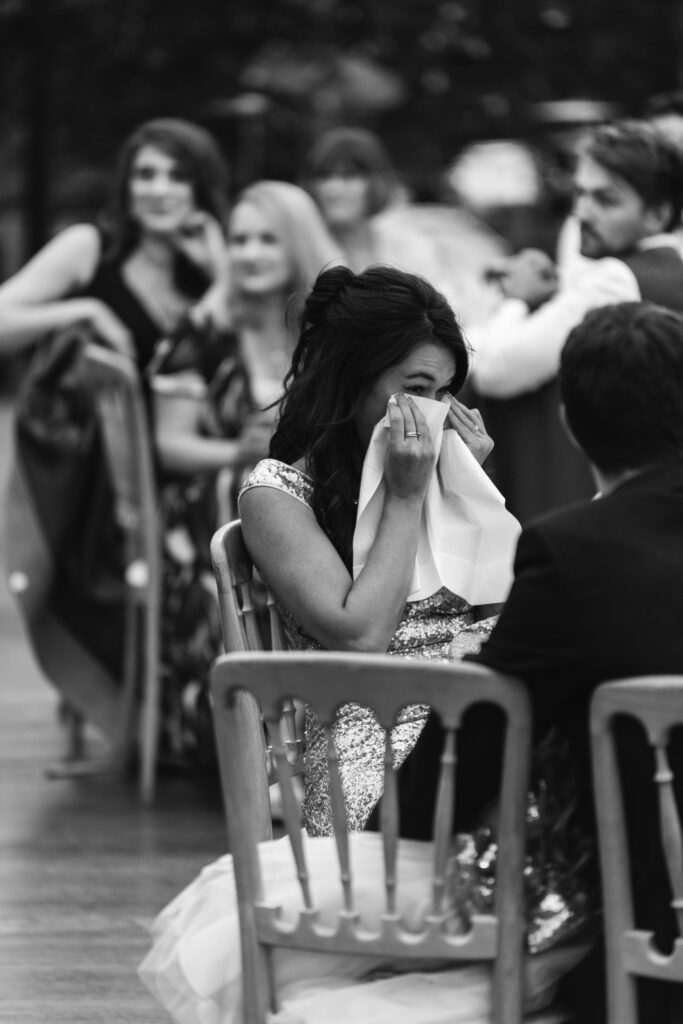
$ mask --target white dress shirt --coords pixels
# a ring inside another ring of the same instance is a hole
[[[640,290],[636,277],[626,263],[614,256],[600,259],[570,261],[554,297],[531,313],[523,299],[505,298],[487,323],[471,327],[468,334],[474,352],[472,377],[477,390],[486,397],[511,398],[535,390],[554,378],[558,371],[561,351],[568,334],[583,318],[589,310],[611,303],[641,300]],[[638,249],[669,247],[680,248],[676,235],[659,234],[640,241]]]

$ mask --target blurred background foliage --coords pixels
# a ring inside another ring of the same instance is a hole
[[[0,0],[0,157],[0,212],[4,211],[10,246],[20,231],[24,258],[61,222],[92,214],[101,203],[120,140],[140,121],[162,114],[195,119],[215,132],[231,164],[233,190],[263,176],[296,180],[302,156],[315,133],[336,123],[359,123],[380,132],[413,197],[427,201],[444,199],[444,171],[465,145],[478,139],[519,138],[541,144],[558,125],[554,104],[573,97],[602,101],[622,113],[637,114],[648,95],[677,87],[680,78],[681,0]]]

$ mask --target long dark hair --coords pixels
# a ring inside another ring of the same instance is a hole
[[[271,441],[270,456],[292,465],[303,458],[314,485],[313,504],[316,517],[349,567],[357,501],[364,453],[353,419],[370,388],[383,372],[402,361],[416,346],[429,342],[446,348],[455,358],[455,374],[449,389],[455,394],[466,380],[469,363],[468,347],[454,313],[444,296],[421,277],[391,268],[376,266],[357,274],[344,267],[336,267],[320,273],[301,313],[299,339],[285,383],[278,425]]]
[[[153,146],[177,161],[192,183],[197,206],[215,217],[225,229],[227,217],[228,177],[226,164],[213,137],[200,126],[184,120],[172,118],[160,118],[143,123],[124,142],[119,158],[109,202],[99,218],[105,237],[105,258],[120,262],[136,247],[139,236],[139,227],[130,214],[129,187],[131,168],[137,154],[145,145]],[[187,278],[191,291],[202,290],[200,281],[192,281],[194,268],[181,266],[178,271]]]

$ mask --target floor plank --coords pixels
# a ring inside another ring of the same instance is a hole
[[[107,776],[94,779],[47,781],[43,768],[61,756],[65,738],[58,720],[56,697],[32,659],[10,597],[0,585],[0,949],[0,1022],[7,1024],[165,1024],[169,1019],[137,978],[136,969],[148,946],[146,926],[166,903],[194,877],[203,864],[226,851],[225,830],[218,786],[210,780],[162,777],[155,807],[140,807],[134,781]],[[6,439],[10,435],[10,405],[0,402],[0,430]],[[0,451],[0,487],[4,493],[8,454],[7,444]],[[95,749],[102,746],[97,736],[89,737]]]

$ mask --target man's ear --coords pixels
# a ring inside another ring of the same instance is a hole
[[[648,235],[660,234],[667,231],[671,220],[672,212],[671,204],[667,201],[648,206],[645,212],[645,224],[647,228]]]
[[[583,452],[582,447],[576,439],[567,420],[566,411],[564,404],[560,402],[559,409],[559,418],[563,428],[569,440],[574,447]]]

